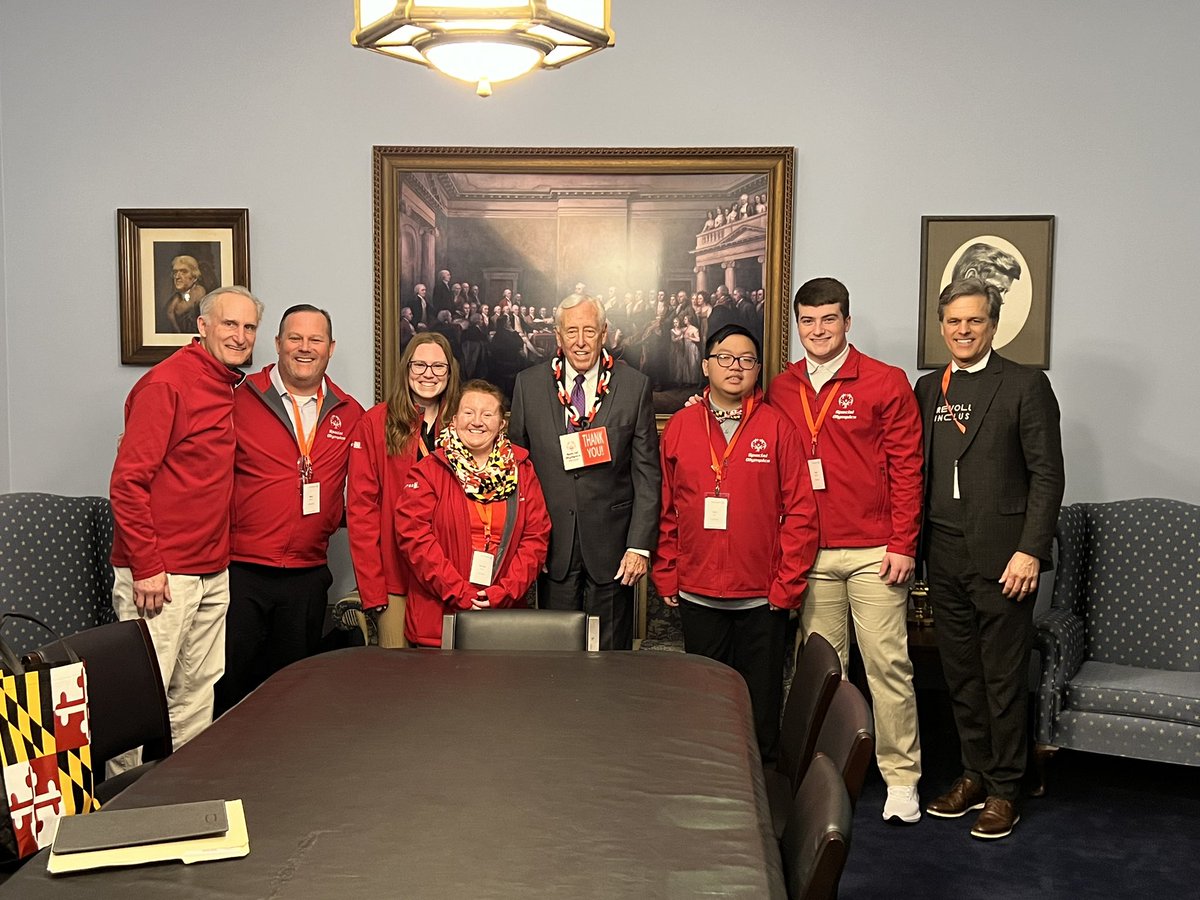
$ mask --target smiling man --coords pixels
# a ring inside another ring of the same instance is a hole
[[[661,522],[652,578],[666,605],[679,608],[686,651],[715,659],[737,670],[746,682],[751,697],[760,754],[767,763],[777,756],[788,611],[800,607],[808,572],[817,550],[817,511],[796,432],[783,415],[765,404],[757,382],[762,369],[758,341],[747,328],[731,323],[709,337],[702,366],[709,383],[704,400],[674,414],[663,432],[661,451],[663,481]]]
[[[528,450],[545,494],[552,524],[547,574],[539,582],[539,604],[542,608],[583,609],[601,619],[600,649],[631,649],[634,629],[634,586],[646,573],[658,530],[660,487],[657,431],[649,381],[642,373],[616,361],[606,348],[607,322],[602,303],[577,292],[560,303],[554,314],[558,351],[552,362],[525,369],[516,377],[509,434],[512,442]],[[585,438],[591,447],[604,446],[604,452],[586,455],[579,452]]]
[[[227,621],[225,674],[217,686],[216,713],[222,713],[278,669],[315,652],[321,638],[332,577],[327,564],[328,540],[342,523],[350,433],[364,412],[359,403],[325,376],[335,346],[328,312],[304,303],[290,308],[282,316],[275,344],[279,361],[250,376],[238,393],[233,417],[237,435],[230,575],[230,603]]]
[[[109,488],[115,527],[111,561],[114,567],[113,607],[121,620],[144,618],[150,629],[166,692],[174,747],[178,748],[212,723],[213,686],[223,671],[225,617],[229,602],[230,520],[235,444],[233,421],[234,389],[244,376],[236,369],[251,358],[263,305],[243,286],[220,287],[203,297],[197,325],[200,336],[145,373],[132,389],[125,403],[125,430],[117,452]],[[111,762],[110,773],[139,765],[140,751],[134,751]]]
[[[953,819],[982,808],[970,834],[981,839],[1005,838],[1019,820],[1020,787],[1026,760],[1027,675],[1032,639],[1032,618],[1040,572],[1050,567],[1052,542],[1065,482],[1058,404],[1045,373],[1004,359],[992,350],[1002,301],[996,286],[974,277],[950,283],[939,296],[938,317],[952,360],[944,370],[924,375],[915,388],[924,421],[927,502],[924,546],[940,651],[961,744],[963,771],[950,790],[926,806],[929,815]]]
[[[852,618],[874,706],[877,734],[876,757],[888,791],[882,817],[888,822],[913,824],[921,817],[918,794],[921,761],[913,671],[907,644],[907,587],[913,577],[921,517],[922,491],[921,421],[905,372],[864,354],[847,341],[851,326],[849,291],[838,279],[825,277],[808,280],[795,294],[794,312],[805,355],[771,383],[767,402],[784,413],[800,432],[820,516],[820,545],[803,608],[801,637],[820,632],[838,650],[845,673],[849,654],[848,618]]]

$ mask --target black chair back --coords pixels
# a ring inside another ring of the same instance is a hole
[[[836,900],[839,882],[849,850],[853,812],[851,803],[841,775],[833,761],[819,752],[811,762],[793,801],[780,844],[788,895],[791,900]]]
[[[581,611],[565,610],[498,609],[465,611],[443,617],[442,649],[531,651],[536,650],[598,650],[599,632],[599,618]]]
[[[144,763],[160,760],[170,754],[173,749],[166,697],[153,642],[145,622],[139,619],[102,625],[62,639],[84,663],[88,681],[89,708],[93,768],[99,778],[103,777],[104,764],[107,760],[140,746]],[[58,641],[42,647],[29,656],[44,662],[64,662],[65,658]],[[112,797],[99,785],[96,791],[102,802]]]
[[[817,738],[815,752],[829,757],[841,773],[852,804],[857,803],[874,751],[874,726],[872,713],[860,690],[850,681],[840,681]]]
[[[827,639],[818,633],[812,633],[808,637],[801,652],[786,703],[781,726],[778,759],[775,768],[789,780],[793,795],[800,784],[814,752],[819,731],[837,686],[841,681],[841,664],[837,652]]]

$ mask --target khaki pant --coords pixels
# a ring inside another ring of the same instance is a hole
[[[378,616],[376,622],[378,633],[378,643],[381,648],[405,648],[410,646],[405,637],[404,627],[407,598],[403,595],[389,594],[387,609]]]
[[[844,674],[848,666],[848,619],[852,617],[874,707],[877,761],[887,786],[916,786],[922,771],[912,664],[907,646],[907,585],[890,586],[877,576],[886,547],[844,549],[820,549],[812,569],[801,615],[801,638],[812,632],[823,634],[838,651]]]
[[[176,750],[203,731],[212,722],[214,701],[213,687],[225,670],[225,621],[229,603],[228,572],[222,571],[209,575],[167,575],[172,602],[165,603],[160,614],[146,620],[153,642],[167,698],[173,745]],[[121,621],[139,618],[133,599],[133,581],[130,569],[114,567],[113,608]],[[137,766],[141,756],[140,749],[122,755],[109,762],[108,772],[112,774]]]

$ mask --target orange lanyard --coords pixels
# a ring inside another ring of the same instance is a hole
[[[951,364],[948,364],[944,372],[941,383],[942,398],[945,404],[947,411],[960,433],[965,435],[967,429],[965,425],[957,418],[949,401],[947,393],[951,377]]]
[[[293,408],[295,419],[295,429],[298,446],[303,456],[307,459],[311,459],[311,452],[319,425],[320,415],[324,400],[323,388],[319,386],[317,394],[317,403],[316,418],[311,434],[305,435],[300,408],[292,394],[288,394]]]
[[[711,421],[713,417],[707,406],[709,392],[706,388],[704,395],[706,408],[704,418],[706,434],[709,444],[711,459],[711,467],[715,476],[715,486],[714,493],[719,496],[721,484],[726,474],[728,460],[750,416],[754,402],[753,397],[748,397],[743,403],[741,420],[725,447],[723,454],[719,461],[711,433]]]
[[[493,511],[491,504],[472,501],[484,529],[484,552],[490,552],[491,546]]]
[[[811,438],[811,454],[815,459],[817,451],[817,439],[834,397],[837,392],[832,386],[832,379],[827,385],[831,387],[829,393],[820,411],[818,419],[814,420],[812,412],[807,396],[806,390],[801,385],[800,392],[802,405]]]

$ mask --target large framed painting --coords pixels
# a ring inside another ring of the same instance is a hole
[[[964,217],[926,216],[922,218],[921,257],[920,322],[918,344],[918,367],[924,369],[943,368],[949,361],[949,352],[942,337],[937,312],[938,298],[944,287],[957,278],[978,277],[999,289],[1003,302],[993,347],[1013,361],[1044,369],[1049,368],[1050,316],[1055,218],[1049,215],[1022,216],[982,216]]]
[[[201,299],[213,288],[236,284],[250,288],[248,209],[118,209],[118,256],[122,365],[152,365],[164,359],[198,333],[196,322]]]
[[[396,147],[374,147],[375,331],[375,397],[382,399],[395,376],[403,344],[420,329],[446,333],[466,378],[485,377],[510,395],[518,371],[545,362],[557,352],[552,310],[564,297],[582,292],[603,302],[608,320],[607,346],[618,359],[643,371],[653,382],[656,412],[663,417],[679,409],[702,381],[700,362],[709,321],[741,321],[762,339],[765,379],[781,371],[788,360],[787,301],[791,263],[794,149],[777,147],[696,149]]]

